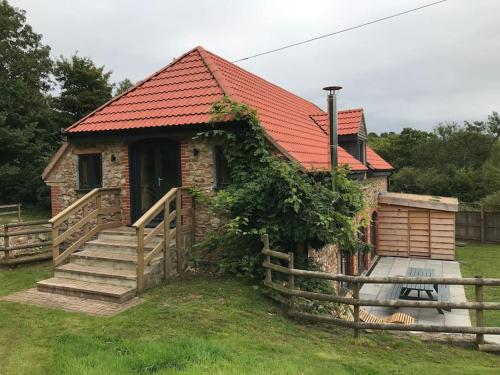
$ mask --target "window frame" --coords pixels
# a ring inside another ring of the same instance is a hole
[[[231,179],[229,167],[227,159],[224,154],[224,150],[223,145],[214,145],[213,149],[214,169],[214,190],[221,190],[227,188],[231,183]],[[223,157],[225,160],[225,165],[227,169],[227,175],[226,177],[230,180],[227,182],[221,182],[222,178],[221,178],[224,173],[221,170],[221,162]]]
[[[78,154],[78,191],[90,191],[95,188],[101,188],[103,185],[103,178],[102,157],[102,153],[89,153],[85,154]],[[89,177],[89,182],[88,186],[83,186],[83,176],[82,172],[83,166],[83,159],[89,158],[89,172],[88,170]],[[97,163],[91,161],[95,156],[99,159]],[[93,171],[93,166],[98,166],[98,171]]]

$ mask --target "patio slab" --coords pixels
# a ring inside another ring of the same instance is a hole
[[[409,267],[426,268],[434,269],[436,277],[461,277],[459,263],[455,261],[444,261],[427,259],[388,257],[381,257],[375,267],[370,274],[370,276],[405,276]],[[366,307],[366,310],[378,316],[383,317],[389,316],[395,312],[404,312],[414,317],[417,324],[444,325],[464,326],[471,327],[471,322],[468,310],[454,310],[440,314],[436,309],[414,308],[406,308]],[[370,299],[374,298],[379,299],[389,299],[389,295],[392,285],[388,284],[364,284],[360,291],[360,297]],[[458,285],[456,286],[450,286],[450,294],[453,302],[465,302],[466,298],[463,286]]]
[[[123,303],[117,303],[106,301],[93,300],[71,296],[62,295],[50,293],[40,292],[35,288],[25,290],[6,296],[0,298],[1,301],[6,301],[39,306],[40,307],[65,310],[65,311],[82,313],[95,316],[113,316],[141,303],[145,301],[137,297]]]

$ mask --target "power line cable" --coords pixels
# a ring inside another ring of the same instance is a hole
[[[336,31],[306,40],[287,45],[243,58],[237,60],[231,61],[234,63],[243,61],[258,57],[280,51],[300,45],[312,42],[321,39],[343,33],[370,25],[380,22],[416,11],[446,2],[447,0],[442,0],[431,3],[404,11],[381,18],[377,19],[361,24],[347,28]]]

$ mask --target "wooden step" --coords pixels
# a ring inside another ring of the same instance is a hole
[[[99,267],[69,263],[55,268],[53,276],[68,279],[72,279],[82,281],[131,287],[136,287],[136,272],[133,270],[125,270]]]
[[[84,250],[79,252],[73,253],[70,257],[70,262],[73,264],[83,265],[97,267],[136,271],[137,255],[132,253],[124,253],[99,250]]]
[[[85,265],[89,266],[122,270],[129,270],[135,272],[137,263],[137,256],[135,253],[98,250],[85,250],[71,254],[70,261],[73,264]],[[163,259],[163,252],[160,252],[152,261],[152,263],[145,268],[146,272],[148,271],[151,266]]]
[[[136,288],[89,282],[55,277],[37,282],[37,289],[41,292],[45,292],[79,297],[100,300],[122,303],[134,297],[136,292]]]

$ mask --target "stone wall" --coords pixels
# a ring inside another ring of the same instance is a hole
[[[370,176],[364,182],[363,193],[367,203],[366,214],[371,218],[372,213],[377,211],[379,193],[387,191],[388,185],[387,176]],[[333,245],[328,245],[319,250],[309,249],[308,254],[309,257],[317,261],[325,272],[340,273],[340,252],[337,246]],[[347,261],[347,273],[352,274],[358,274],[360,270],[358,268],[358,257],[362,255],[366,270],[370,268],[372,259],[370,254],[353,254]],[[371,240],[370,225],[366,229],[366,239],[369,243]]]
[[[182,187],[195,187],[199,189],[206,195],[210,197],[216,194],[215,183],[214,146],[219,142],[215,139],[197,139],[187,138],[182,140],[180,145],[181,155]],[[185,218],[185,224],[194,224],[194,238],[195,242],[202,240],[208,233],[219,228],[223,221],[222,219],[210,213],[207,206],[199,202],[195,202],[194,218],[187,216]],[[183,194],[183,207],[189,209],[192,204],[191,200],[188,194]]]
[[[88,153],[101,153],[102,157],[102,169],[103,187],[117,187],[121,188],[120,204],[122,208],[122,223],[125,225],[130,224],[130,188],[128,158],[128,146],[123,143],[114,142],[96,145],[92,144],[80,145],[71,145],[61,157],[46,178],[45,182],[50,186],[51,192],[52,215],[55,215],[89,192],[79,190],[78,166],[78,155]]]

